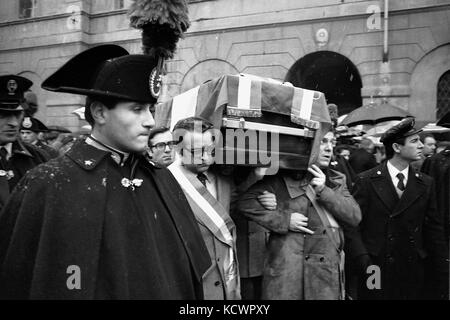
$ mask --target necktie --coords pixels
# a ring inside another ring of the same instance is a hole
[[[397,187],[400,191],[404,191],[405,189],[404,181],[403,183],[405,177],[402,173],[398,173],[397,176],[397,177],[399,180],[398,185],[397,183]]]
[[[206,183],[207,179],[206,175],[202,173],[198,173],[197,176],[198,180],[206,187]]]
[[[7,170],[8,168],[8,163],[7,156],[8,152],[7,151],[4,147],[0,147],[0,165],[1,165],[3,170]]]

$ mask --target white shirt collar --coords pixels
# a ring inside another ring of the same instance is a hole
[[[405,187],[406,187],[408,179],[409,165],[404,169],[401,171],[391,164],[390,160],[388,160],[387,163],[387,168],[395,187],[397,187],[399,180],[397,177],[398,172],[399,173],[402,173],[404,176],[404,180],[403,180]]]

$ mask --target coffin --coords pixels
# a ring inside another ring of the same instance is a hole
[[[326,103],[323,93],[294,87],[272,79],[243,74],[237,75],[225,75],[206,82],[167,101],[156,106],[155,116],[156,126],[164,126],[172,129],[178,120],[192,116],[197,116],[211,121],[220,133],[216,153],[216,163],[243,166],[259,166],[297,170],[304,170],[312,163],[316,161],[320,142],[324,135],[331,127],[331,122]]]

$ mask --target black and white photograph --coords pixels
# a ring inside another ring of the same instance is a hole
[[[255,317],[268,319],[295,302],[343,300],[346,306],[363,301],[449,301],[450,177],[450,0],[0,0],[0,300],[121,300],[171,301],[163,313],[167,318],[186,319]]]

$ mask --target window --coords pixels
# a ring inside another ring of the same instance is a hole
[[[439,119],[446,113],[450,111],[450,70],[446,71],[441,77],[438,82],[437,89],[437,100],[436,113],[437,119]]]
[[[19,18],[23,19],[26,18],[30,18],[35,16],[35,13],[37,0],[20,0],[19,3]]]
[[[116,10],[125,8],[124,7],[124,0],[114,0],[114,9]]]

